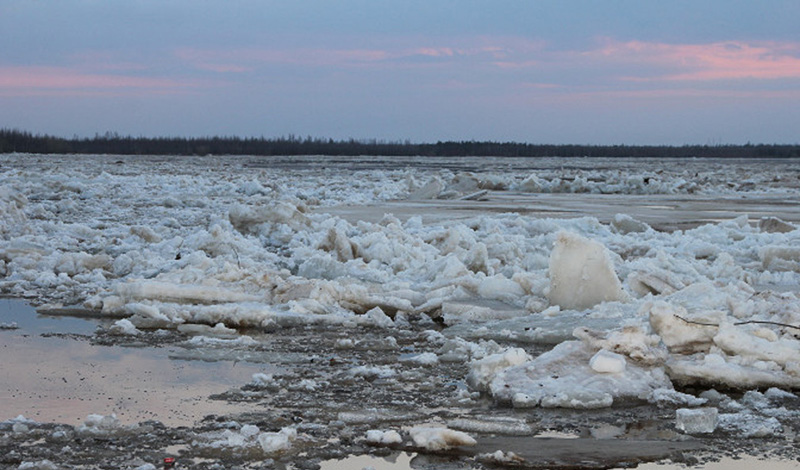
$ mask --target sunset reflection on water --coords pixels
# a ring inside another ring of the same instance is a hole
[[[22,415],[35,421],[74,424],[81,422],[90,414],[116,415],[122,423],[132,424],[147,420],[157,420],[171,426],[190,425],[210,414],[226,414],[244,410],[243,406],[207,399],[210,395],[240,386],[250,381],[253,373],[265,371],[263,366],[241,362],[174,361],[168,358],[169,348],[139,348],[92,345],[84,335],[94,330],[96,325],[92,320],[41,316],[22,300],[0,299],[0,323],[18,323],[19,329],[0,330],[0,349],[3,358],[0,364],[0,421]],[[67,333],[73,336],[41,336],[48,332]]]

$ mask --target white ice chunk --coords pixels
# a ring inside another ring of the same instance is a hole
[[[650,226],[643,222],[637,220],[626,214],[616,214],[611,222],[612,227],[618,232],[624,234],[645,232],[651,229]]]
[[[707,398],[699,398],[692,395],[680,392],[670,388],[661,388],[653,391],[648,397],[648,402],[660,405],[660,406],[669,405],[675,405],[698,406],[705,404],[709,401]]]
[[[775,245],[760,247],[758,254],[762,262],[763,268],[772,271],[800,271],[800,247],[795,246]]]
[[[275,383],[273,374],[259,373],[254,373],[252,376],[252,384],[258,386],[264,387],[273,385]]]
[[[717,408],[708,407],[706,408],[698,408],[692,409],[684,408],[676,410],[676,426],[678,430],[688,434],[706,434],[714,432],[717,426],[719,421]]]
[[[353,339],[349,338],[341,338],[336,340],[336,342],[334,346],[336,349],[351,349],[355,346],[355,342]]]
[[[479,433],[507,435],[529,435],[533,434],[533,429],[525,420],[508,417],[498,417],[488,418],[477,419],[459,418],[447,422],[448,427],[461,431]]]
[[[82,435],[101,436],[116,435],[134,432],[138,429],[138,425],[125,426],[121,424],[115,414],[107,415],[89,414],[83,424],[75,428],[76,432]]]
[[[558,235],[549,263],[550,288],[547,296],[549,301],[565,309],[585,309],[602,302],[622,300],[626,297],[606,248],[601,244],[572,233],[561,231]]]
[[[462,446],[473,446],[477,444],[476,440],[464,432],[452,430],[444,427],[438,427],[418,426],[410,429],[410,435],[416,446],[424,448],[431,451],[440,451]]]
[[[412,192],[407,198],[411,200],[424,200],[437,198],[442,192],[444,188],[444,183],[438,178],[434,178],[422,187]]]
[[[417,354],[401,359],[404,362],[408,362],[426,366],[431,366],[435,365],[439,363],[439,359],[436,353],[430,352],[423,353]]]
[[[688,353],[700,351],[708,351],[714,337],[718,331],[718,326],[725,318],[724,312],[712,311],[701,314],[690,315],[685,308],[662,301],[657,301],[649,305],[649,318],[651,326],[671,352],[678,353]],[[645,312],[648,306],[644,306]]]
[[[373,430],[375,429],[366,431],[366,442],[372,445],[381,446],[397,445],[402,444],[402,438],[398,432],[394,430],[390,430],[386,431],[382,430]]]
[[[372,324],[380,328],[391,328],[395,326],[394,322],[390,317],[386,315],[380,307],[375,307],[365,313],[366,318],[368,318]]]
[[[777,400],[794,399],[799,397],[792,393],[775,387],[771,387],[764,393],[765,397],[773,400]]]
[[[109,333],[117,335],[129,335],[134,336],[139,334],[142,332],[136,328],[130,320],[126,319],[122,319],[117,321],[108,329]]]
[[[44,460],[34,461],[25,461],[20,464],[17,468],[17,470],[59,470],[58,466],[49,460],[45,459]]]
[[[489,387],[492,394],[498,400],[511,402],[515,407],[528,407],[533,406],[575,408],[597,408],[609,406],[618,398],[646,399],[653,390],[660,388],[671,388],[671,383],[661,367],[647,368],[631,362],[619,373],[599,373],[590,368],[589,361],[596,351],[584,343],[577,341],[568,341],[560,344],[551,350],[526,363],[508,368],[499,372]]]
[[[277,432],[266,432],[259,434],[257,439],[263,451],[268,454],[272,454],[286,451],[291,449],[292,445],[297,438],[297,430],[292,427],[286,427]]]
[[[348,369],[348,374],[355,377],[362,377],[371,380],[378,378],[390,378],[396,376],[397,372],[390,366],[370,366],[362,365],[364,366],[359,366]]]
[[[690,356],[674,356],[668,360],[666,365],[670,378],[677,383],[686,384],[701,384],[722,385],[735,388],[781,387],[790,389],[800,387],[800,376],[797,371],[791,367],[795,362],[789,362],[784,370],[774,362],[755,361],[744,361],[749,363],[742,363],[741,358],[727,357],[717,353],[709,353]]]
[[[487,299],[499,300],[509,302],[522,297],[525,293],[520,284],[501,275],[494,275],[484,279],[478,284],[477,291],[480,296]]]
[[[478,360],[474,360],[469,364],[470,370],[467,376],[467,381],[470,386],[478,390],[486,390],[491,382],[498,373],[503,370],[512,366],[518,365],[530,360],[530,356],[521,348],[510,348],[502,352],[490,355]]]
[[[242,426],[240,430],[240,433],[247,438],[253,437],[253,436],[257,435],[260,431],[261,430],[257,426],[249,424]]]
[[[589,364],[594,371],[600,373],[610,373],[615,374],[624,372],[626,367],[626,361],[624,356],[605,350],[600,350],[590,359]]]
[[[659,365],[663,363],[668,354],[666,350],[661,343],[661,338],[657,335],[648,334],[641,326],[626,326],[622,328],[610,331],[603,331],[581,327],[573,329],[573,336],[595,349],[602,349],[624,355],[642,364],[649,365]]]
[[[511,451],[505,452],[501,450],[498,450],[493,453],[486,453],[477,455],[478,460],[494,463],[503,464],[515,464],[517,465],[522,464],[527,461],[522,457]]]
[[[764,232],[771,233],[786,233],[791,232],[797,229],[797,227],[776,217],[763,217],[759,222],[759,229]]]
[[[153,299],[171,302],[187,302],[206,303],[229,302],[242,302],[259,300],[261,297],[220,287],[200,285],[178,284],[154,281],[142,281],[115,285],[115,291],[118,296],[132,300]]]
[[[626,430],[627,430],[625,426],[615,426],[606,424],[591,428],[589,432],[592,437],[596,439],[614,439],[625,434]]]
[[[783,426],[777,418],[773,417],[765,417],[747,411],[738,413],[727,413],[719,415],[719,424],[721,428],[728,432],[734,433],[746,438],[757,437],[767,437],[775,435],[783,431]]]
[[[800,341],[788,338],[777,339],[773,341],[757,336],[738,326],[724,325],[714,337],[714,343],[728,354],[752,358],[756,360],[771,361],[783,366],[790,362],[800,362]]]
[[[236,205],[230,208],[229,213],[229,219],[234,228],[243,233],[247,233],[253,231],[257,226],[265,223],[284,224],[296,230],[308,225],[310,222],[307,216],[298,210],[298,206],[282,201],[278,201],[268,206],[263,206],[253,207],[241,205]]]

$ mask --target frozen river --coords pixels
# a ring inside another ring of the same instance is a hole
[[[667,459],[685,462],[745,454],[789,469],[796,458],[800,397],[800,288],[800,161],[570,159],[242,157],[160,157],[1,155],[0,160],[0,294],[30,301],[41,314],[17,300],[0,301],[0,422],[0,468],[80,468],[99,456],[117,467],[138,468],[170,455],[188,467],[346,468],[355,464],[389,468],[604,467]],[[383,457],[400,459],[393,467]]]

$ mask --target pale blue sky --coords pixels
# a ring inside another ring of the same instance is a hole
[[[371,0],[312,1],[102,0],[3,0],[0,9],[0,126],[66,136],[111,132],[145,136],[174,135],[306,136],[424,141],[449,140],[509,140],[544,143],[643,144],[800,143],[800,2],[772,0],[761,2],[732,0],[700,1],[421,1],[387,2]]]

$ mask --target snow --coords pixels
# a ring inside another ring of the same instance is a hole
[[[193,336],[184,345],[199,350],[254,349],[260,340],[239,333],[240,328],[323,325],[382,329],[398,337],[414,324],[443,330],[424,333],[436,352],[396,354],[397,342],[389,337],[373,351],[388,358],[376,365],[353,363],[348,373],[355,378],[402,380],[404,369],[462,364],[470,390],[516,406],[603,407],[621,400],[641,400],[665,406],[698,406],[703,403],[675,391],[676,385],[741,389],[800,389],[800,334],[794,326],[800,325],[800,233],[796,224],[796,187],[775,176],[796,170],[796,162],[718,164],[697,159],[670,166],[662,162],[592,159],[506,160],[507,168],[481,159],[465,159],[436,166],[425,159],[371,161],[368,169],[330,166],[318,157],[296,157],[272,168],[249,156],[213,159],[167,159],[152,157],[0,155],[0,294],[33,297],[45,303],[80,306],[108,319],[110,334],[138,335],[155,328],[171,328]],[[715,213],[698,223],[691,209],[662,209],[688,203],[713,205]],[[91,418],[82,432],[117,432],[108,420]],[[288,432],[263,438],[265,448],[278,448],[292,441]],[[341,350],[365,348],[355,337],[341,337],[335,344]],[[253,377],[253,386],[274,387],[273,378],[265,374]],[[325,380],[318,377],[302,385],[312,391]]]

